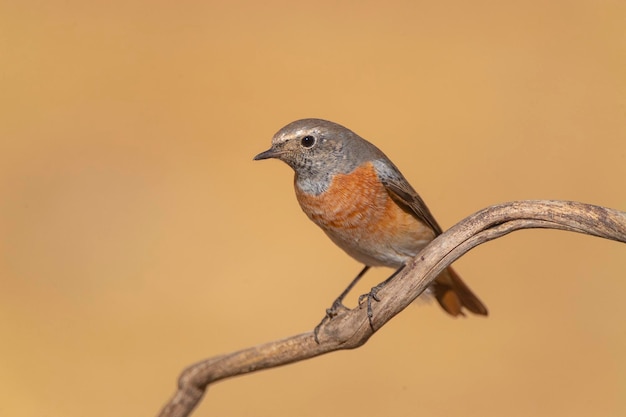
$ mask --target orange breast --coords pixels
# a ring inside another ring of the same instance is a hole
[[[317,196],[304,193],[296,183],[295,188],[297,198],[303,210],[311,220],[321,227],[334,242],[357,260],[368,265],[398,267],[416,254],[427,243],[434,238],[434,233],[411,213],[406,211],[394,202],[380,181],[372,164],[368,163],[347,174],[339,174],[334,177],[327,191]]]

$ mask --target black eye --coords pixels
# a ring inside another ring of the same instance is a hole
[[[316,143],[316,139],[314,136],[308,135],[301,139],[301,145],[306,148],[310,148],[311,147]]]

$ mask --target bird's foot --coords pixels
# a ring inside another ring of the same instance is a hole
[[[358,301],[359,306],[362,306],[363,301],[367,298],[367,315],[370,326],[373,332],[375,330],[373,322],[373,311],[372,304],[373,304],[372,300],[378,302],[382,301],[378,295],[378,292],[386,286],[404,267],[404,265],[398,269],[389,277],[384,281],[380,283],[371,289],[369,293],[360,295]]]
[[[373,323],[373,316],[374,316],[372,307],[373,301],[379,302],[380,300],[378,293],[387,283],[389,281],[387,280],[382,282],[371,289],[369,293],[360,295],[358,301],[359,306],[362,306],[364,300],[367,299],[367,315],[370,326],[373,331],[375,330]]]
[[[333,303],[330,308],[326,308],[326,314],[319,324],[315,327],[313,332],[315,341],[318,345],[320,343],[319,338],[319,334],[321,327],[338,315],[341,310],[349,310],[342,304],[342,299],[338,298]]]

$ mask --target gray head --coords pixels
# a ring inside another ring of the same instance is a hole
[[[273,136],[271,149],[257,155],[254,159],[258,160],[272,158],[282,160],[294,169],[298,181],[315,182],[327,184],[329,180],[337,173],[349,173],[364,162],[384,158],[382,152],[350,130],[338,124],[323,119],[303,119],[292,122],[281,129]]]

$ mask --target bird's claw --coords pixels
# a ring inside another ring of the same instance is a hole
[[[378,291],[383,288],[386,282],[384,282],[372,288],[369,293],[360,295],[358,301],[359,306],[362,306],[364,300],[367,299],[367,315],[370,327],[375,332],[373,321],[373,315],[372,300],[378,302],[382,301],[378,295]]]
[[[338,315],[340,310],[346,310],[347,308],[345,307],[340,299],[338,299],[333,303],[331,307],[326,309],[326,314],[320,322],[314,329],[313,333],[314,335],[314,339],[317,344],[320,344],[319,337],[319,333],[322,326],[331,320]]]

